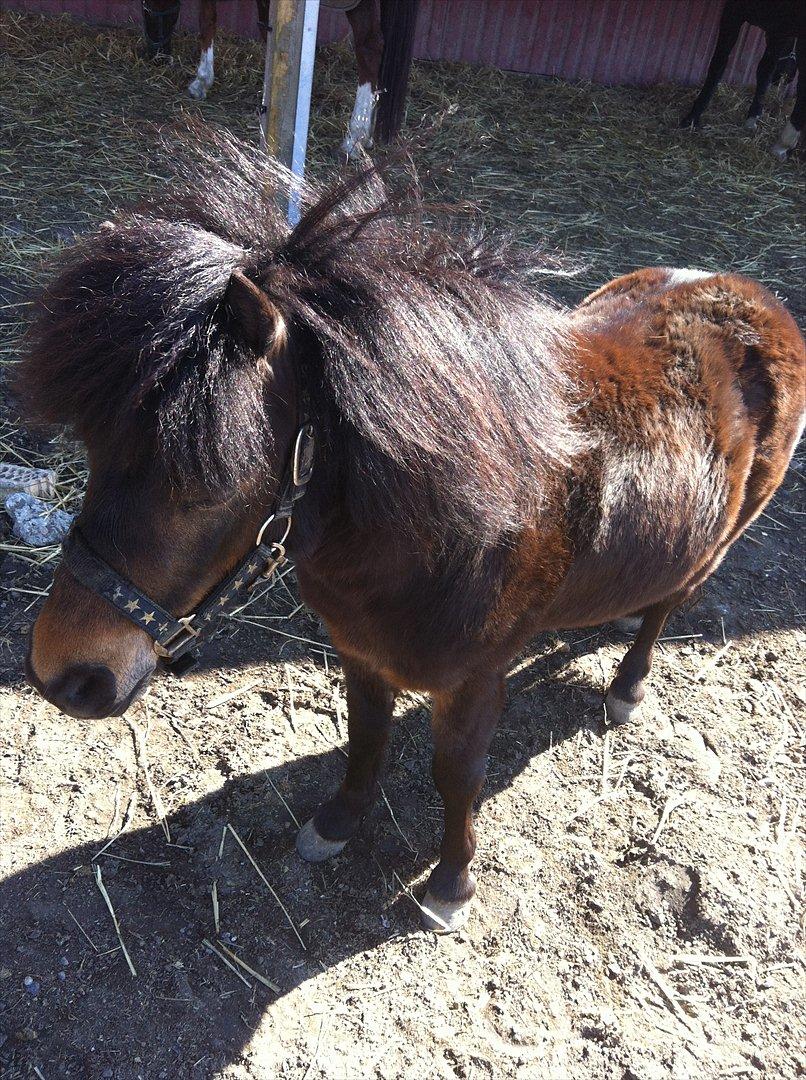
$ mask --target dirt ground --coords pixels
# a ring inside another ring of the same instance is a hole
[[[381,800],[354,841],[330,864],[307,866],[294,853],[295,828],[340,780],[346,732],[342,674],[315,615],[299,607],[290,573],[240,622],[227,623],[196,672],[181,681],[163,678],[127,718],[101,722],[67,720],[25,685],[20,665],[50,566],[10,555],[0,569],[0,720],[2,839],[0,895],[0,1073],[4,1077],[155,1078],[534,1078],[538,1080],[645,1080],[802,1075],[804,1045],[801,848],[806,690],[803,667],[805,455],[802,449],[770,509],[734,549],[696,604],[672,619],[660,648],[643,721],[625,729],[607,730],[601,700],[628,639],[609,627],[541,638],[516,661],[478,815],[478,903],[465,931],[448,938],[421,932],[415,900],[435,859],[441,812],[430,778],[427,704],[412,694],[402,699]],[[778,165],[764,151],[782,114],[779,103],[755,140],[740,132],[741,96],[723,92],[707,133],[692,141],[671,126],[688,95],[680,89],[602,90],[474,71],[455,65],[417,66],[410,115],[415,157],[429,190],[474,198],[495,228],[505,223],[530,244],[540,237],[585,262],[577,278],[556,280],[569,302],[615,273],[654,261],[750,270],[786,298],[805,326],[802,158]],[[135,35],[8,17],[7,143],[2,155],[6,362],[43,254],[150,183],[144,120],[175,114],[191,67],[190,44],[181,42],[178,65],[155,72],[134,60]],[[324,170],[349,107],[350,55],[336,48],[323,54],[318,70],[313,135],[314,168]],[[205,113],[249,132],[260,63],[256,47],[224,43],[221,80]],[[5,394],[0,444],[8,459],[57,461],[67,504],[80,495],[75,448],[27,433]],[[61,102],[62,135],[38,120],[44,98]],[[134,971],[130,971],[95,875],[98,866]],[[579,118],[574,124],[552,106],[558,94]],[[261,977],[229,960],[227,948]]]

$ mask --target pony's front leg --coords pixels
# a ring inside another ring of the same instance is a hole
[[[195,77],[188,86],[188,93],[197,100],[205,100],[214,82],[214,42],[217,20],[217,11],[216,0],[201,0],[199,12],[201,54]]]
[[[344,781],[335,796],[320,806],[313,818],[304,825],[297,836],[297,851],[306,861],[319,862],[339,853],[358,828],[361,820],[375,801],[379,787],[379,777],[391,727],[395,693],[390,685],[370,669],[354,661],[344,661],[348,715],[348,762]]]
[[[499,672],[473,679],[454,692],[434,695],[433,722],[434,739],[433,777],[444,804],[444,829],[439,862],[430,875],[423,905],[423,921],[426,928],[440,932],[454,931],[465,923],[475,891],[475,881],[468,868],[477,848],[472,818],[473,802],[481,789],[486,775],[487,752],[504,705],[504,680]]]

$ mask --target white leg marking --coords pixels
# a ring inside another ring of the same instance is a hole
[[[214,47],[212,44],[202,52],[197,70],[197,76],[189,85],[188,89],[191,96],[198,100],[204,100],[214,81]]]
[[[448,902],[440,900],[428,892],[424,898],[421,907],[421,917],[424,928],[437,933],[452,933],[460,929],[466,922],[473,902],[472,898],[468,900]]]
[[[699,280],[713,276],[711,272],[707,272],[702,270],[689,268],[674,268],[669,271],[668,282],[670,286],[687,283],[695,280]]]
[[[377,95],[372,90],[371,84],[369,82],[358,85],[355,102],[347,133],[342,144],[342,148],[349,158],[357,148],[369,149],[372,145],[372,129],[377,100]]]
[[[615,726],[626,724],[640,717],[643,703],[629,703],[615,696],[611,689],[606,696],[605,703],[607,720],[610,725]]]
[[[789,151],[795,148],[799,140],[800,132],[788,121],[780,135],[778,140],[771,150],[771,153],[779,160],[785,160]]]

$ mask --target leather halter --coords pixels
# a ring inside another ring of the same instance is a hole
[[[315,448],[314,426],[306,419],[298,429],[273,510],[261,526],[254,547],[232,572],[212,590],[191,614],[177,617],[164,609],[106,563],[91,547],[75,524],[62,544],[63,564],[82,585],[101,597],[152,638],[154,650],[171,673],[181,676],[198,662],[197,648],[210,633],[213,618],[252,602],[251,591],[260,578],[269,578],[287,560],[285,542],[290,531],[294,504],[304,493],[312,474]],[[279,541],[264,543],[264,534],[269,527],[280,521],[285,521],[285,529]]]

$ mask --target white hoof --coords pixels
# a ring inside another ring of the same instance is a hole
[[[643,616],[637,615],[635,616],[628,616],[613,620],[612,625],[618,630],[622,632],[632,634],[637,632],[641,627],[643,620]]]
[[[623,725],[639,718],[643,703],[631,703],[617,697],[610,691],[607,695],[605,701],[606,715],[609,724],[615,726]]]
[[[206,83],[205,81],[199,78],[195,78],[188,86],[188,91],[191,97],[197,100],[205,100],[211,84]]]
[[[420,905],[422,914],[422,924],[424,928],[437,933],[449,933],[456,932],[466,923],[472,903],[472,898],[465,901],[442,901],[428,892]]]
[[[337,841],[329,840],[321,836],[316,829],[312,818],[298,832],[296,842],[296,849],[299,855],[307,862],[316,863],[322,862],[340,853],[348,841]]]
[[[779,161],[785,161],[789,150],[793,150],[797,146],[800,136],[800,132],[793,126],[791,122],[787,122],[776,144],[771,148],[771,152]]]
[[[754,132],[757,130],[759,122],[759,117],[747,117],[744,122],[743,126],[747,131]]]

